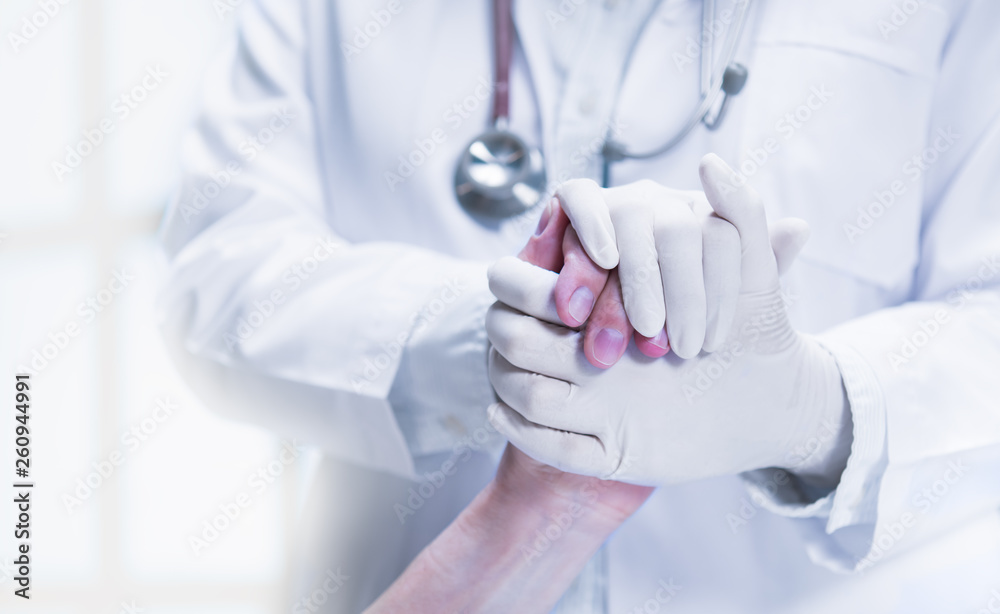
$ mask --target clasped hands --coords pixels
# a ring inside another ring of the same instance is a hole
[[[802,220],[786,219],[769,226],[759,195],[717,156],[708,155],[699,166],[703,192],[680,192],[646,181],[604,190],[589,180],[570,181],[561,188],[520,257],[501,259],[490,270],[490,288],[499,300],[487,313],[487,331],[491,344],[489,374],[500,401],[489,409],[490,422],[517,448],[535,460],[567,472],[640,485],[657,486],[769,467],[828,472],[832,459],[822,458],[824,445],[809,457],[796,453],[806,441],[828,430],[829,420],[843,421],[847,405],[836,360],[813,338],[796,331],[789,322],[778,275],[797,256],[809,232]]]
[[[509,441],[495,477],[450,526],[425,549],[368,612],[420,611],[548,612],[603,542],[644,503],[656,486],[774,466],[838,478],[846,458],[834,458],[845,446],[816,446],[810,455],[796,454],[805,439],[815,439],[821,424],[833,420],[850,427],[849,415],[836,362],[815,339],[793,330],[782,300],[778,275],[805,243],[804,222],[785,219],[769,229],[760,198],[716,156],[706,156],[700,169],[704,193],[673,191],[648,181],[605,190],[586,180],[563,185],[520,257],[500,260],[490,270],[490,287],[499,300],[488,312],[486,326],[491,345],[488,374],[500,401],[489,408],[490,421]]]

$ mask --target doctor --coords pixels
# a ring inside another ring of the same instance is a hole
[[[834,484],[809,487],[789,472],[770,470],[718,476],[660,488],[585,567],[559,606],[565,611],[890,612],[982,611],[1000,581],[1000,414],[994,373],[1000,358],[1000,214],[996,206],[1000,157],[999,7],[989,1],[828,3],[772,0],[753,4],[736,56],[751,75],[715,131],[699,125],[662,157],[617,162],[609,168],[609,186],[648,180],[680,190],[698,189],[698,159],[715,150],[758,189],[770,219],[796,215],[810,222],[812,238],[786,276],[785,303],[794,331],[822,335],[839,368],[852,427],[846,467]],[[239,39],[209,73],[204,116],[186,143],[184,185],[164,224],[164,240],[173,268],[163,303],[169,330],[207,395],[214,384],[244,416],[294,436],[309,436],[358,487],[338,497],[359,536],[382,535],[384,542],[358,544],[337,533],[301,573],[307,588],[338,562],[357,577],[327,602],[332,611],[357,611],[368,605],[491,478],[499,445],[485,411],[497,399],[489,380],[485,318],[492,299],[485,274],[490,261],[518,252],[535,226],[541,207],[491,223],[469,213],[454,195],[455,165],[470,141],[490,123],[492,18],[487,3],[343,3],[258,1],[243,12]],[[509,129],[543,152],[548,183],[604,175],[600,151],[609,136],[634,152],[655,149],[681,129],[699,100],[702,5],[696,1],[515,2],[517,40],[511,69]],[[733,16],[720,6],[711,42],[721,47]],[[656,598],[662,582],[681,586],[667,604]],[[691,384],[717,379],[707,363]],[[810,448],[830,442],[821,432]]]

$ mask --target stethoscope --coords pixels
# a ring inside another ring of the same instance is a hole
[[[529,146],[517,135],[509,131],[510,69],[514,40],[514,30],[510,0],[493,0],[493,7],[495,71],[491,127],[471,141],[458,161],[454,182],[456,196],[464,208],[474,215],[495,218],[510,217],[527,211],[538,203],[546,190],[546,175],[541,150]],[[604,187],[610,183],[610,164],[627,159],[647,159],[660,156],[674,148],[701,122],[710,130],[717,129],[725,116],[730,97],[737,95],[743,88],[748,77],[748,69],[734,60],[742,36],[751,0],[739,0],[735,20],[722,47],[722,61],[716,66],[713,62],[713,21],[715,17],[715,0],[703,0],[700,71],[701,93],[696,109],[675,136],[658,148],[643,152],[634,152],[608,135],[602,149]]]

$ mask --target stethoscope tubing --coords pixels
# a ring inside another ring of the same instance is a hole
[[[526,193],[541,189],[545,173],[541,152],[527,147],[521,139],[509,131],[510,95],[510,74],[515,38],[511,0],[493,0],[494,89],[491,116],[491,129],[472,141],[466,153],[460,158],[456,173],[456,196],[466,209],[481,211],[491,209],[500,215],[510,215],[504,211],[516,211],[532,207],[526,199]],[[711,130],[717,128],[725,114],[729,96],[738,93],[746,79],[746,68],[732,64],[746,23],[751,0],[737,0],[738,10],[735,27],[727,34],[719,64],[714,63],[714,38],[715,0],[703,0],[699,100],[693,113],[677,133],[660,147],[644,152],[633,152],[607,134],[602,150],[603,172],[603,185],[609,185],[611,163],[627,159],[649,159],[663,155],[678,145],[702,122]],[[521,168],[512,183],[503,187],[502,194],[497,193],[498,186],[491,186],[476,180],[470,169],[477,144],[481,147],[487,140],[501,147],[513,147],[535,162],[531,168]],[[709,121],[708,115],[718,102],[721,95],[722,101],[715,116]]]
[[[715,67],[711,66],[712,55],[711,18],[703,19],[702,76],[708,78],[707,86],[703,83],[703,91],[695,110],[681,129],[676,135],[658,148],[642,152],[632,152],[608,136],[603,152],[607,163],[629,159],[647,159],[661,156],[675,147],[700,123],[705,120],[708,113],[716,104],[720,95],[727,95],[723,89],[725,71],[734,61],[738,44],[744,29],[751,0],[742,0],[734,29],[727,38],[722,56],[725,60]],[[714,0],[705,0],[705,15],[709,14],[709,9],[714,7]],[[714,129],[716,125],[708,124],[709,129]],[[715,122],[722,118],[721,111]]]

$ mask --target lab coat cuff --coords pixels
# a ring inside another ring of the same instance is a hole
[[[854,349],[824,337],[820,342],[836,359],[847,393],[853,420],[853,439],[847,465],[836,488],[826,493],[809,492],[786,469],[768,468],[745,472],[741,476],[752,499],[758,506],[785,517],[796,518],[827,517],[826,531],[829,535],[842,527],[874,523],[877,515],[878,490],[885,467],[886,425],[884,396],[873,369]]]
[[[427,313],[440,315],[425,319],[412,333],[405,349],[388,398],[412,455],[416,457],[453,450],[471,438],[475,444],[474,449],[490,448],[501,439],[487,419],[486,409],[495,399],[487,369],[488,341],[485,329],[485,313],[495,299],[488,289],[485,263],[463,263],[452,269],[451,273],[457,287],[453,300],[434,294],[427,304]]]
[[[837,362],[849,401],[853,422],[853,438],[850,455],[838,485],[833,494],[826,532],[830,534],[844,527],[875,523],[877,518],[878,495],[887,463],[886,400],[875,371],[866,359],[852,347],[828,336],[820,336],[819,341],[834,357]]]
[[[752,502],[757,506],[779,515],[792,518],[804,518],[826,516],[830,512],[833,496],[833,492],[812,501],[796,484],[796,480],[787,469],[771,467],[745,472],[740,474]]]

